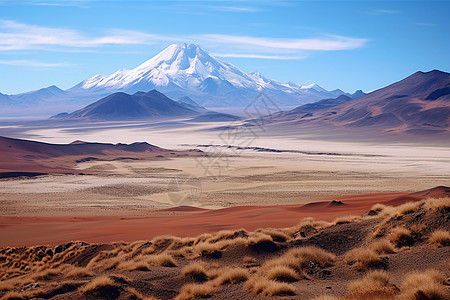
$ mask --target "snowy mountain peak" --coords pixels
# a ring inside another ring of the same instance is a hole
[[[205,66],[214,67],[220,67],[221,63],[216,59],[211,56],[199,46],[196,44],[185,44],[172,44],[157,55],[156,56],[140,65],[137,69],[151,69],[153,68],[162,70],[171,73],[178,71],[192,69],[189,71],[194,72],[197,68],[201,68]]]
[[[309,90],[303,90],[304,86],[282,83],[268,78],[256,71],[248,74],[231,64],[222,62],[204,50],[197,44],[184,44],[172,44],[155,56],[132,70],[122,69],[110,75],[97,75],[80,83],[71,89],[71,91],[87,91],[105,95],[109,93],[120,91],[130,93],[141,91],[148,91],[156,88],[171,97],[178,98],[184,96],[190,96],[202,105],[206,105],[210,102],[217,106],[226,105],[224,101],[237,105],[243,105],[262,91],[277,97],[284,103],[299,104],[318,100],[328,97],[328,91],[316,85],[308,86]]]

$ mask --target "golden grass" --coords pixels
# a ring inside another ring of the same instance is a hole
[[[234,284],[246,281],[249,277],[250,275],[248,270],[247,269],[239,268],[222,268],[218,270],[217,269],[218,276],[214,279],[212,283],[214,286],[218,286],[226,284]]]
[[[176,267],[176,263],[172,256],[168,254],[162,253],[164,254],[154,255],[149,256],[146,258],[146,262],[150,264],[154,264],[167,267]]]
[[[332,223],[336,225],[341,224],[351,223],[355,222],[359,222],[361,221],[361,217],[359,216],[343,216],[335,218],[333,222]]]
[[[404,227],[396,227],[392,229],[390,233],[387,237],[389,241],[393,243],[396,247],[401,247],[409,244],[410,242],[407,240],[412,239],[411,232],[411,231]]]
[[[291,295],[291,296],[296,294],[296,291],[294,287],[289,284],[282,282],[280,282],[269,280],[263,292],[265,296],[280,296],[287,295],[287,296]]]
[[[265,242],[273,242],[273,238],[271,236],[264,233],[258,233],[249,237],[248,242],[246,242],[250,245],[253,245]]]
[[[194,262],[182,268],[182,275],[192,277],[195,281],[199,282],[203,282],[208,280],[208,272],[206,268],[204,263],[198,262]]]
[[[345,262],[351,265],[358,270],[362,270],[371,268],[375,268],[383,266],[383,261],[379,255],[375,251],[371,249],[360,248],[356,248],[351,250],[346,254],[345,258]]]
[[[307,261],[312,261],[319,264],[322,267],[326,267],[332,265],[336,258],[334,254],[328,252],[320,248],[312,246],[308,246],[306,247],[302,247],[289,250],[285,255],[287,256],[291,256],[295,258],[300,259],[302,262]]]
[[[401,205],[397,207],[397,211],[399,215],[403,215],[412,213],[416,211],[422,206],[424,202],[422,201],[418,201],[414,202],[408,202]]]
[[[183,286],[182,287],[179,294],[175,299],[176,300],[192,299],[198,297],[202,298],[212,296],[216,290],[216,288],[210,284],[209,283],[205,283],[201,284],[194,283],[192,284],[187,284]]]
[[[20,292],[21,293],[13,291],[9,292],[8,292],[4,295],[3,295],[1,299],[3,300],[7,300],[26,299],[32,299],[38,297],[44,293],[46,292],[43,289],[39,288],[28,291]]]
[[[32,275],[31,279],[34,280],[49,280],[56,276],[61,274],[63,270],[59,269],[48,269],[50,270],[41,271]]]
[[[447,287],[444,284],[446,278],[444,274],[436,270],[430,269],[423,272],[414,272],[406,276],[401,286],[401,294],[398,298],[403,300],[410,299],[450,299],[450,294]]]
[[[376,270],[378,271],[371,271],[366,274],[363,279],[354,281],[349,284],[348,288],[348,292],[344,299],[362,299],[394,299],[397,292],[397,290],[389,281],[389,274],[384,271]]]
[[[269,269],[267,273],[267,277],[272,280],[283,282],[291,282],[298,281],[300,278],[298,274],[292,269],[284,265],[279,265],[273,267]]]
[[[79,289],[81,293],[88,293],[94,291],[99,288],[104,287],[114,287],[119,286],[109,277],[104,275],[94,279],[90,282],[80,288]]]
[[[374,205],[371,208],[371,210],[378,212],[380,212],[384,210],[384,208],[385,210],[387,206],[383,204],[378,203]]]
[[[285,242],[293,238],[281,230],[280,229],[270,228],[265,228],[263,229],[257,229],[256,232],[260,232],[267,235],[271,237],[273,241],[281,242]]]
[[[72,269],[64,273],[64,276],[68,278],[71,277],[79,278],[80,277],[90,277],[95,275],[94,273],[87,268],[72,267]]]
[[[321,295],[312,299],[313,300],[336,300],[339,298],[333,297],[335,296],[325,295]]]
[[[287,283],[283,282],[279,282],[272,280],[270,280],[264,277],[254,276],[246,282],[245,286],[255,294],[261,294],[267,296],[295,295],[296,291],[294,287]]]
[[[248,256],[244,256],[243,259],[244,266],[248,268],[253,267],[255,267],[259,265],[256,259],[252,257]]]
[[[445,230],[436,230],[430,235],[429,239],[428,239],[430,243],[439,247],[444,246],[449,246],[450,244],[450,232]]]
[[[369,249],[374,251],[375,253],[380,254],[390,254],[395,253],[395,249],[393,245],[389,240],[385,239],[381,239],[381,240],[376,241],[369,246]]]
[[[426,209],[431,210],[439,210],[446,209],[450,208],[450,197],[445,197],[447,198],[430,198],[425,201],[424,206]]]

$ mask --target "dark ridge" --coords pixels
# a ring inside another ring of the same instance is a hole
[[[430,101],[436,100],[443,96],[448,95],[450,94],[450,86],[447,86],[447,87],[440,89],[438,89],[433,92],[426,97],[425,100],[432,100]]]
[[[329,205],[329,207],[340,206],[344,205],[346,204],[341,201],[339,201],[333,200]]]
[[[27,177],[35,177],[44,175],[48,175],[48,173],[32,172],[0,172],[0,178],[8,178]]]

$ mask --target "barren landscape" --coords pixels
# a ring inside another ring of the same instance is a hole
[[[203,0],[199,1],[27,0],[0,0],[0,300],[96,300],[298,299],[305,300],[450,300],[450,53],[448,1],[307,1]]]

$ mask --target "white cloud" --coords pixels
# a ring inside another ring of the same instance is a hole
[[[285,60],[294,60],[303,59],[307,57],[305,56],[292,56],[272,55],[266,55],[252,54],[248,54],[242,53],[244,54],[224,53],[214,53],[214,56],[219,57],[241,58],[253,58],[264,59]]]
[[[257,12],[260,10],[255,8],[249,7],[231,6],[203,6],[203,8],[208,8],[212,10],[228,12]]]
[[[371,11],[370,10],[369,14],[374,15],[393,14],[398,14],[399,12],[400,11],[385,9],[375,9]]]
[[[440,25],[433,23],[432,23],[416,22],[418,23],[415,23],[415,25],[420,26],[431,27],[435,27]]]
[[[32,60],[0,60],[0,65],[18,66],[31,67],[43,67],[47,68],[60,67],[64,67],[69,66],[72,64],[62,63],[51,63],[43,62]]]
[[[0,50],[13,50],[36,49],[50,48],[59,47],[81,48],[102,46],[109,45],[132,45],[153,44],[152,40],[159,40],[163,38],[156,35],[135,31],[123,30],[112,30],[106,35],[99,37],[90,37],[76,30],[30,25],[8,20],[0,20]]]
[[[357,49],[362,47],[367,43],[366,39],[332,35],[324,35],[319,37],[302,39],[294,38],[277,38],[216,34],[202,34],[183,36],[155,34],[139,31],[115,29],[108,30],[102,34],[90,35],[74,29],[48,27],[25,24],[9,20],[0,20],[0,51],[25,50],[58,51],[78,51],[91,50],[103,47],[102,52],[107,47],[119,45],[123,46],[152,45],[156,44],[164,46],[173,43],[192,41],[201,45],[208,51],[219,53],[223,57],[233,57],[271,59],[304,59],[308,53],[315,51],[333,51]]]
[[[325,51],[348,50],[363,47],[367,40],[365,39],[352,38],[348,37],[329,35],[323,38],[300,39],[278,38],[265,38],[244,36],[213,34],[209,34],[200,36],[209,40],[226,44],[245,45],[275,49],[288,50],[302,50]]]

